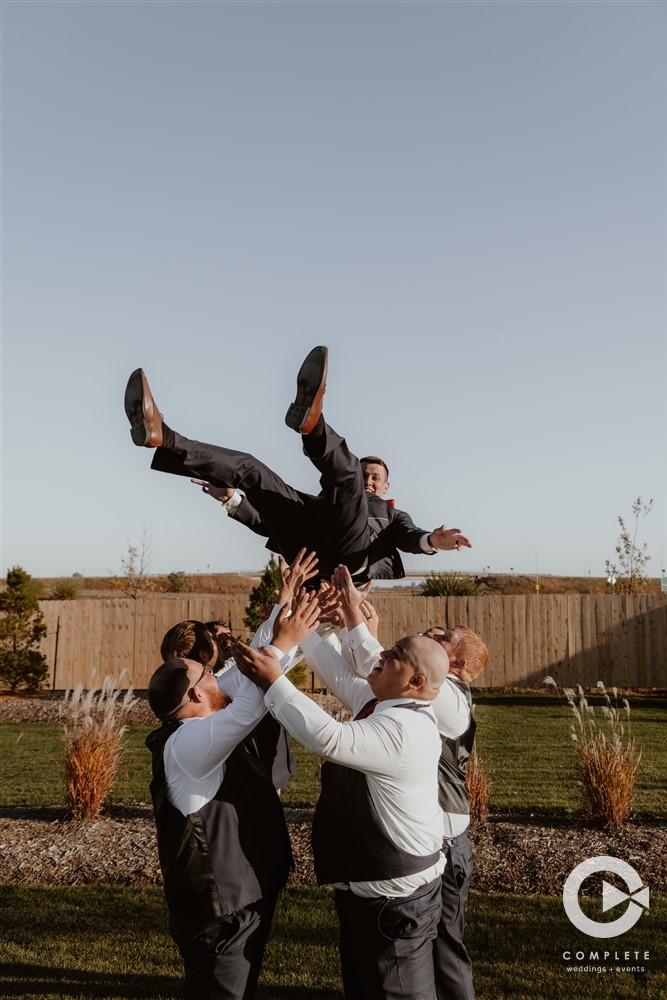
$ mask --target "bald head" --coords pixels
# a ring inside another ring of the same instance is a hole
[[[415,671],[424,675],[426,682],[423,692],[422,697],[430,700],[436,697],[449,671],[449,661],[447,653],[440,645],[425,637],[413,636],[400,640],[409,661],[414,666]]]
[[[183,703],[190,686],[196,678],[196,674],[201,672],[201,665],[195,661],[182,658],[173,658],[162,664],[153,674],[149,682],[148,691],[148,700],[151,708],[157,718],[162,719],[173,717]]]
[[[392,648],[381,652],[379,662],[373,669],[368,677],[368,681],[376,696],[380,700],[392,698],[416,698],[430,701],[436,697],[448,672],[449,662],[446,651],[430,639],[418,636],[408,636],[397,641]]]

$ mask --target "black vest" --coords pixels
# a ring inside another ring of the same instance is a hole
[[[152,732],[145,741],[153,756],[153,779],[150,786],[157,828],[158,850],[171,927],[192,930],[278,890],[285,884],[292,862],[290,843],[281,803],[267,770],[245,744],[240,744],[226,760],[224,778],[214,798],[195,813],[185,817],[168,801],[163,756],[164,744],[181,723],[171,722]]]
[[[419,872],[435,864],[440,855],[439,851],[427,856],[416,856],[403,851],[390,840],[384,830],[369,792],[366,776],[363,772],[326,760],[321,769],[321,792],[314,815],[312,831],[312,843],[317,884],[337,882],[362,882],[397,878]],[[419,706],[409,703],[398,707],[419,711]],[[431,715],[427,713],[426,718],[434,722]]]
[[[457,677],[450,674],[448,680],[456,685],[465,696],[470,712],[470,726],[458,739],[452,739],[441,736],[442,749],[438,767],[439,803],[444,812],[465,815],[470,813],[469,798],[466,786],[466,769],[473,746],[476,728],[476,723],[472,715],[472,699],[469,686]]]
[[[296,763],[291,751],[287,731],[267,712],[262,719],[251,733],[243,741],[257,756],[271,776],[275,788],[281,790],[286,787],[292,775],[298,776]]]

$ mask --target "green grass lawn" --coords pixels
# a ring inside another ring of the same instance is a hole
[[[570,711],[553,697],[532,695],[510,696],[480,694],[475,701],[479,748],[491,768],[491,811],[560,815],[573,814],[577,808],[576,788],[570,777],[573,757],[570,735]],[[64,805],[62,770],[58,724],[8,724],[0,725],[0,748],[4,764],[0,788],[0,806]],[[636,814],[667,818],[667,731],[664,699],[645,698],[632,702],[631,725],[643,753],[636,799]],[[135,804],[149,801],[150,757],[142,743],[152,727],[132,725],[128,730],[126,759],[110,801]],[[315,804],[319,787],[319,766],[316,758],[293,741],[300,779],[292,779],[282,797],[287,807],[307,807]]]
[[[161,890],[99,885],[75,887],[0,885],[0,993],[25,1000],[75,998],[164,1000],[181,996],[180,958],[167,933],[166,910]],[[638,997],[658,1000],[667,995],[667,970],[658,961],[667,933],[667,899],[654,896],[636,927],[621,938],[607,942],[581,937],[567,921],[561,899],[473,892],[467,910],[467,939],[474,963],[478,1000],[572,1000],[622,1000]],[[569,711],[552,697],[481,694],[476,698],[479,746],[492,768],[492,810],[564,815],[576,809],[576,790],[569,778],[572,757]],[[342,1000],[337,955],[337,929],[331,890],[295,886],[282,894],[267,952],[258,1000]],[[0,725],[0,751],[3,763],[0,806],[62,805],[64,801],[59,729],[55,723]],[[667,817],[664,789],[667,771],[667,733],[664,723],[664,699],[639,699],[633,704],[632,726],[644,753],[637,795],[638,813]],[[150,757],[142,744],[151,726],[130,726],[128,733],[126,759],[111,801],[135,804],[148,801]],[[282,798],[287,807],[313,806],[319,788],[319,765],[316,757],[294,744],[301,777],[291,781]],[[591,950],[650,951],[651,960],[586,962],[590,966],[608,971],[569,971],[562,951]],[[647,972],[615,972],[619,965],[643,965]]]
[[[491,811],[567,815],[577,811],[577,790],[572,780],[573,746],[570,736],[571,711],[555,699],[541,696],[495,697],[483,695],[476,699],[477,740],[478,750],[487,759],[491,773]],[[667,817],[667,733],[665,703],[663,699],[642,699],[633,704],[631,699],[631,730],[642,749],[642,760],[636,795],[635,810],[640,815]]]
[[[2,930],[0,990],[4,996],[30,1000],[58,998],[136,998],[162,1000],[181,996],[181,968],[179,956],[167,933],[166,912],[161,890],[94,885],[65,888],[0,885],[0,926]],[[623,937],[623,948],[651,953],[649,961],[632,962],[648,970],[642,973],[615,972],[617,966],[631,963],[606,960],[584,964],[607,967],[606,973],[568,971],[562,951],[595,948],[612,952],[621,945],[580,938],[566,919],[559,899],[473,893],[467,911],[469,948],[473,959],[478,1000],[554,1000],[575,997],[579,1000],[624,1000],[637,997],[657,1000],[667,993],[667,970],[657,962],[658,946],[667,938],[667,900],[655,898],[635,928]],[[281,896],[266,956],[258,1000],[342,1000],[337,954],[337,926],[330,889],[291,888]]]

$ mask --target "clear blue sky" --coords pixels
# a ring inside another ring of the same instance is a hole
[[[666,460],[667,71],[664,53],[667,7],[661,3],[388,3],[6,2],[2,3],[3,571],[17,562],[36,576],[112,573],[145,526],[153,536],[153,572],[258,569],[268,558],[262,544],[186,481],[149,471],[150,451],[132,446],[121,399],[128,374],[142,365],[169,424],[189,436],[254,452],[300,489],[316,490],[316,477],[283,419],[301,359],[314,343],[330,345],[326,415],[359,455],[371,451],[387,457],[395,502],[429,530],[444,521],[470,535],[472,552],[407,559],[409,569],[534,570],[537,552],[540,572],[601,575],[636,495],[656,500],[642,531],[657,576],[666,535]]]

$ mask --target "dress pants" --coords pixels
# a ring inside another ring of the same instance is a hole
[[[357,896],[349,890],[336,890],[336,907],[339,919],[341,968],[346,1000],[435,1000],[433,946],[440,910],[440,878],[404,898],[367,898]]]
[[[329,577],[337,564],[343,561],[353,572],[365,562],[370,544],[368,510],[360,462],[350,452],[344,439],[325,423],[322,433],[307,435],[302,438],[305,453],[320,473],[321,494],[317,497],[296,490],[251,454],[190,440],[177,433],[173,449],[157,448],[151,468],[172,474],[203,479],[218,487],[231,487],[241,490],[261,517],[264,532],[289,562],[303,546],[318,553],[320,575]]]
[[[468,896],[473,869],[472,848],[466,831],[455,838],[445,843],[446,866],[441,878],[442,911],[438,926],[438,933],[434,946],[434,956],[437,996],[438,1000],[474,1000],[474,992],[471,960],[463,943],[464,925],[464,909]]]
[[[265,948],[277,899],[277,893],[219,918],[190,935],[184,928],[171,926],[171,932],[183,959],[185,971],[185,1000],[252,1000],[255,996]]]

